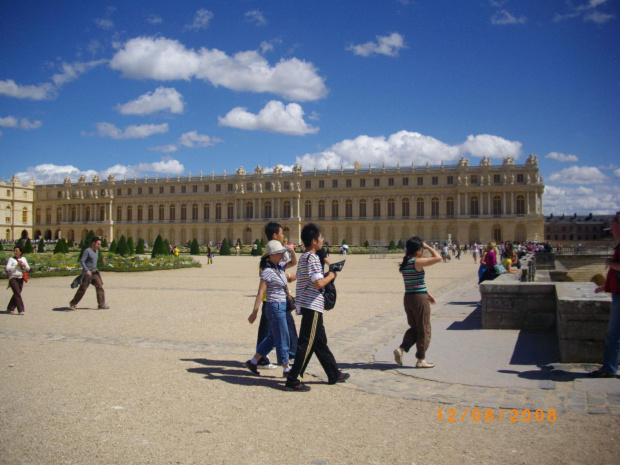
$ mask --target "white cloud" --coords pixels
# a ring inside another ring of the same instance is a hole
[[[65,177],[69,176],[75,182],[82,174],[91,177],[98,172],[91,170],[82,171],[71,165],[65,165],[43,164],[32,167],[28,167],[26,171],[17,173],[15,176],[19,178],[24,182],[28,181],[30,179],[34,179],[36,183],[50,183],[54,182],[58,183],[62,183]]]
[[[170,145],[157,146],[153,147],[149,147],[149,150],[155,151],[159,151],[165,153],[177,152],[178,148],[177,146],[173,144],[168,144]]]
[[[160,86],[153,92],[149,92],[123,105],[119,104],[116,109],[122,114],[144,115],[166,110],[176,114],[182,114],[184,110],[184,105],[183,96],[174,88],[165,88]]]
[[[602,173],[598,168],[585,166],[581,167],[577,166],[572,166],[572,167],[561,170],[561,171],[552,173],[548,180],[549,183],[565,184],[597,184],[606,182],[609,178]]]
[[[615,171],[614,169],[614,175],[616,178],[620,178],[620,169],[616,169]]]
[[[576,213],[580,215],[585,215],[591,213],[598,215],[610,215],[620,210],[620,186],[605,184],[600,184],[594,189],[582,186],[576,187],[561,187],[550,185],[546,185],[543,197],[543,203],[545,214],[553,213],[554,215],[571,214]]]
[[[29,118],[19,118],[11,116],[6,117],[0,117],[0,127],[17,128],[26,130],[37,129],[42,125],[41,121],[37,120],[32,122],[27,119]]]
[[[246,19],[250,22],[254,22],[258,26],[266,25],[267,23],[262,13],[258,10],[253,10],[245,13],[245,15]]]
[[[282,102],[278,101],[272,100],[256,115],[248,112],[246,108],[238,107],[233,109],[224,117],[218,117],[219,125],[232,127],[249,130],[256,130],[294,135],[304,135],[317,133],[320,129],[311,126],[303,120],[304,113],[302,107],[296,103],[291,103],[285,106]]]
[[[191,25],[187,25],[184,29],[195,30],[206,29],[210,21],[213,17],[213,13],[208,10],[204,9],[199,9],[196,13],[194,17],[193,21]]]
[[[552,159],[562,162],[577,162],[579,158],[575,155],[567,155],[563,153],[556,152],[552,152],[545,156],[545,158]]]
[[[369,42],[359,45],[350,45],[346,47],[346,50],[351,51],[356,55],[364,56],[366,57],[375,54],[385,55],[387,56],[394,57],[398,56],[400,49],[405,48],[404,40],[403,36],[398,33],[393,33],[388,36],[377,36],[377,42]]]
[[[516,17],[506,10],[501,10],[491,17],[491,23],[495,25],[522,24],[526,23],[527,19],[525,16]]]
[[[159,24],[163,23],[163,19],[160,16],[153,14],[147,18],[147,22],[153,25]]]
[[[103,59],[87,62],[76,62],[72,64],[66,63],[64,62],[61,64],[62,72],[52,76],[52,80],[56,86],[60,86],[66,83],[74,80],[91,69],[102,64],[107,63],[108,60]]]
[[[343,166],[351,169],[356,161],[365,167],[369,165],[379,168],[384,162],[386,166],[410,166],[412,163],[417,166],[426,164],[439,165],[442,161],[448,163],[453,162],[461,156],[469,153],[473,156],[488,156],[500,158],[510,155],[516,158],[520,152],[521,143],[509,141],[497,136],[484,135],[478,136],[469,136],[464,144],[450,145],[432,137],[404,130],[390,135],[387,139],[383,136],[373,137],[362,135],[352,140],[348,139],[337,143],[325,151],[304,155],[296,159],[306,169],[318,168],[323,170],[328,165],[332,168]],[[509,148],[516,151],[511,152]]]
[[[51,83],[46,83],[35,86],[22,86],[15,83],[15,81],[9,79],[4,81],[0,81],[0,95],[4,95],[20,99],[41,100],[51,99],[56,97],[56,90]]]
[[[320,77],[312,64],[295,58],[280,61],[273,67],[256,51],[240,52],[231,57],[219,50],[202,48],[197,51],[185,48],[179,41],[162,38],[139,37],[129,40],[122,49],[117,52],[110,62],[111,68],[122,72],[123,76],[138,79],[153,79],[163,81],[201,79],[216,85],[239,91],[270,92],[291,100],[300,101],[315,100],[326,96],[327,90],[324,84],[324,79]]]
[[[589,22],[593,22],[599,24],[604,24],[610,21],[616,17],[611,14],[602,13],[598,11],[594,11],[589,13],[584,16],[584,21]]]
[[[101,137],[109,137],[115,139],[136,139],[145,138],[154,134],[160,134],[168,132],[168,124],[164,123],[159,125],[131,125],[126,127],[124,131],[111,123],[101,122],[95,125],[97,129],[97,133],[87,133],[83,132],[82,135],[87,136],[97,135]]]
[[[604,24],[615,18],[616,15],[604,13],[597,9],[601,5],[605,4],[607,0],[590,0],[585,4],[577,6],[572,6],[570,2],[567,2],[572,12],[561,14],[556,14],[553,21],[556,22],[577,17],[583,15],[584,22],[593,22],[597,24]]]
[[[101,29],[106,30],[110,30],[114,28],[114,22],[108,19],[95,19],[95,24]]]
[[[193,131],[182,134],[179,139],[179,143],[184,146],[189,148],[200,147],[207,147],[215,145],[216,143],[223,142],[218,138],[213,138],[207,135],[202,135],[197,133],[197,131]]]

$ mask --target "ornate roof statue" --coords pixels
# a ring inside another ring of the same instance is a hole
[[[236,171],[236,175],[239,177],[244,177],[246,174],[246,170],[242,167],[244,166],[240,166]]]
[[[503,165],[514,165],[514,158],[511,156],[509,155],[503,159]]]
[[[100,178],[99,174],[94,174],[92,177],[92,182],[94,183],[98,183],[100,182]]]
[[[530,154],[526,162],[526,165],[537,165],[537,155],[535,154]]]
[[[115,175],[112,173],[110,173],[107,179],[108,181],[113,182],[115,181]]]
[[[71,185],[71,180],[69,176],[68,176],[66,177],[65,178],[63,184],[66,185]]]
[[[273,174],[276,175],[281,176],[283,170],[281,165],[276,165],[273,170]]]
[[[301,174],[302,172],[302,166],[296,163],[292,169],[292,172],[297,174]]]
[[[258,177],[263,177],[264,173],[264,168],[259,165],[257,165],[254,171],[254,175]]]

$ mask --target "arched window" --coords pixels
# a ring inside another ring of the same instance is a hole
[[[137,208],[137,220],[139,221],[143,221],[143,206],[141,205],[140,204]]]
[[[182,204],[181,207],[181,216],[180,220],[182,221],[186,221],[187,219],[187,208],[186,204]]]
[[[318,204],[318,218],[323,219],[325,218],[325,202],[324,200],[320,200]]]
[[[175,204],[171,204],[169,208],[169,220],[171,221],[175,221],[176,219],[176,206]],[[172,238],[171,239],[172,241]]]
[[[149,205],[148,208],[148,221],[154,221],[154,209],[153,205]]]
[[[193,221],[197,221],[198,219],[198,211],[199,211],[197,202],[192,205],[192,219]],[[196,234],[193,236],[195,237],[198,235]]]
[[[11,208],[8,206],[7,205],[5,212],[6,223],[11,223],[11,219],[12,217],[11,212]]]
[[[452,197],[448,197],[446,201],[446,215],[449,217],[453,217],[455,213],[454,212],[454,198]]]
[[[56,211],[56,222],[58,223],[62,222],[62,208],[58,207]]]
[[[387,204],[387,215],[390,219],[395,217],[395,202],[394,198],[389,198]],[[388,240],[392,240],[389,238],[388,236]]]
[[[251,219],[254,217],[253,208],[253,203],[251,202],[246,202],[245,207],[245,218],[247,219]]]
[[[500,225],[494,225],[493,228],[493,237],[494,241],[498,244],[502,242],[502,230]]]
[[[470,215],[474,216],[478,216],[479,214],[479,197],[476,195],[472,195],[470,198]]]
[[[163,204],[160,204],[159,207],[158,216],[158,220],[160,221],[164,221],[165,217],[165,208]]]
[[[27,216],[28,218],[28,213],[27,208],[23,208],[22,213],[22,221],[23,223],[27,223],[28,221]]]
[[[501,215],[502,213],[502,205],[501,196],[497,195],[495,195],[492,202],[493,206],[493,215]]]
[[[380,218],[381,216],[381,202],[379,198],[375,198],[373,201],[373,217],[376,218]]]
[[[210,205],[207,203],[206,202],[203,206],[203,219],[206,221],[208,221],[210,217]]]
[[[38,223],[36,224],[41,223],[41,210],[39,209],[37,209],[35,215],[35,222]],[[89,211],[89,209],[86,210]],[[87,220],[88,222],[88,219]]]
[[[132,206],[128,206],[127,209],[127,221],[132,221],[132,212],[133,214]]]
[[[525,197],[522,195],[518,195],[516,198],[516,214],[519,215],[525,215]]]
[[[234,204],[231,202],[230,201],[227,205],[227,219],[229,220],[233,220],[234,218]]]
[[[51,208],[47,208],[46,211],[46,224],[50,224],[52,221],[52,210]],[[51,237],[50,238],[51,240]]]
[[[217,203],[215,206],[215,220],[218,221],[222,219],[222,207],[221,203]],[[221,236],[217,235],[218,238]]]
[[[265,201],[265,202],[263,206],[263,218],[268,219],[272,218],[272,205],[271,201]]]
[[[439,200],[436,196],[431,199],[431,216],[436,218],[439,217]]]
[[[404,198],[402,201],[402,217],[405,218],[409,218],[410,214],[410,201],[408,198]]]
[[[101,206],[99,209],[99,221],[103,222],[104,220],[105,222],[105,206]]]
[[[337,200],[333,200],[332,203],[332,210],[331,215],[332,219],[338,219],[339,215],[339,204]]]
[[[366,218],[367,214],[367,203],[365,199],[361,199],[359,203],[359,218]]]
[[[289,200],[285,200],[283,203],[283,207],[282,218],[291,218],[291,203]]]
[[[312,204],[310,200],[306,200],[304,204],[304,218],[307,219],[311,219],[312,217]]]
[[[345,218],[352,218],[353,215],[352,208],[353,203],[351,199],[347,199],[345,202]]]
[[[116,221],[122,221],[122,206],[117,206],[116,213]]]
[[[416,210],[417,208],[416,216],[419,217],[424,217],[424,200],[422,197],[418,197],[416,201]]]

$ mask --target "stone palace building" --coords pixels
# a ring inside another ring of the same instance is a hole
[[[290,240],[299,244],[301,227],[309,221],[320,223],[325,239],[332,243],[362,244],[366,242],[384,245],[416,235],[427,241],[445,242],[449,239],[465,243],[512,240],[543,240],[544,220],[542,206],[543,180],[539,173],[536,155],[530,155],[524,164],[515,164],[511,156],[506,157],[500,165],[493,165],[490,158],[483,157],[479,166],[470,166],[469,160],[462,158],[454,165],[401,166],[376,168],[333,169],[304,171],[298,164],[288,173],[278,166],[271,173],[258,166],[250,174],[241,167],[232,175],[171,176],[117,180],[113,174],[103,181],[96,174],[89,182],[83,175],[76,183],[67,177],[62,184],[24,185],[14,177],[5,189],[10,201],[0,198],[6,213],[6,239],[17,238],[23,229],[33,238],[81,240],[91,228],[97,235],[110,241],[123,235],[153,243],[158,234],[172,243],[184,244],[196,237],[200,244],[216,243],[224,238],[248,244],[264,236],[263,227],[270,220],[280,222]],[[17,202],[32,197],[29,205]]]

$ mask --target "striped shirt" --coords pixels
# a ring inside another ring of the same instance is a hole
[[[267,285],[265,296],[267,302],[286,302],[287,295],[285,290],[287,281],[284,269],[285,262],[281,262],[277,267],[275,267],[269,263],[261,273],[260,281],[265,281]]]
[[[423,268],[421,272],[415,269],[415,258],[410,258],[402,270],[402,274],[405,286],[405,294],[410,294],[427,293],[427,289],[425,283],[425,272]]]
[[[298,261],[297,271],[296,292],[296,306],[320,312],[324,312],[324,298],[321,290],[317,289],[314,284],[315,281],[324,277],[319,258],[316,254],[306,252],[301,255]]]

